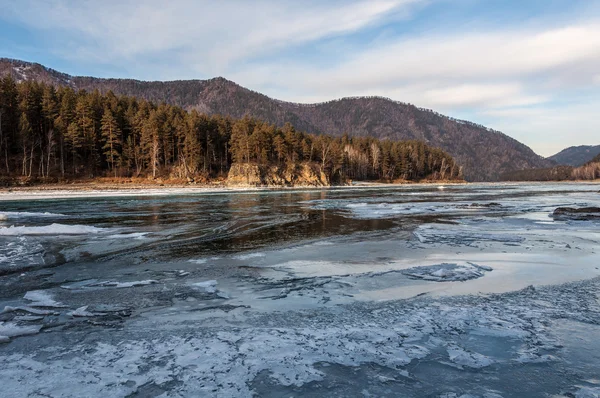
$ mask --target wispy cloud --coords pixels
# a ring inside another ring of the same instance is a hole
[[[143,2],[135,0],[80,1],[66,0],[51,2],[21,0],[6,9],[12,18],[32,27],[53,32],[65,31],[72,39],[53,49],[77,61],[126,62],[143,58],[155,60],[176,53],[176,59],[170,59],[170,64],[182,63],[176,69],[183,71],[193,70],[205,74],[214,74],[227,69],[237,62],[269,54],[281,49],[332,36],[346,34],[395,18],[404,16],[410,6],[416,4],[420,0],[373,0],[320,2],[312,0],[299,2],[287,1],[256,1],[232,0],[223,2],[186,0],[175,1],[149,0]]]

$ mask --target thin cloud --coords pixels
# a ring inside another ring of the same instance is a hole
[[[36,29],[64,32],[77,39],[67,44],[67,48],[54,48],[64,55],[84,61],[92,59],[115,62],[123,62],[142,57],[157,57],[174,51],[185,63],[178,68],[185,69],[186,65],[192,64],[203,73],[213,73],[227,68],[234,62],[271,53],[280,49],[337,35],[347,34],[405,14],[408,8],[422,0],[366,0],[346,2],[234,1],[221,2],[184,0],[167,2],[155,0],[141,2],[132,0],[116,1],[75,1],[43,2],[31,0],[24,0],[6,8],[11,18]]]

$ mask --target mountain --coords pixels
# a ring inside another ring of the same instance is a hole
[[[600,145],[595,146],[585,145],[580,146],[574,146],[567,148],[552,156],[548,157],[548,159],[552,160],[559,164],[564,165],[568,165],[578,167],[583,165],[591,160],[600,153]]]
[[[463,166],[464,176],[471,181],[497,181],[503,173],[514,170],[549,167],[554,163],[534,153],[529,147],[502,133],[471,122],[451,118],[430,110],[380,97],[353,97],[315,104],[299,104],[276,100],[220,77],[207,80],[192,80],[163,82],[157,81],[150,82],[127,79],[106,79],[90,77],[75,77],[45,67],[39,64],[2,58],[0,62],[0,76],[10,75],[17,80],[33,80],[90,91],[96,89],[104,93],[110,90],[119,95],[127,95],[180,106],[186,109],[196,109],[204,113],[227,115],[237,118],[249,115],[280,126],[289,122],[298,129],[309,133],[358,136],[372,136],[382,139],[407,140],[423,140],[429,145],[441,148],[453,156],[457,162]]]

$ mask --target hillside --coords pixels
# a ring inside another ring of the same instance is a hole
[[[449,153],[463,167],[465,178],[472,181],[497,180],[506,171],[534,168],[549,167],[554,163],[536,154],[527,146],[502,133],[470,122],[458,120],[416,106],[379,97],[365,97],[347,98],[316,104],[296,104],[272,99],[262,94],[249,90],[223,78],[162,82],[149,82],[126,79],[104,79],[89,77],[73,77],[36,64],[0,58],[0,76],[10,75],[17,80],[35,80],[59,86],[69,86],[75,89],[96,90],[105,93],[110,90],[116,94],[132,96],[156,102],[163,102],[213,115],[218,114],[239,118],[248,115],[282,127],[287,121],[300,130],[312,133],[340,136],[347,132],[350,136],[371,136],[381,139],[408,140],[424,140],[429,146],[439,147]]]
[[[118,181],[143,178],[180,183],[221,183],[226,179],[228,184],[258,186],[328,186],[363,180],[384,182],[403,181],[461,181],[462,170],[448,154],[421,141],[380,141],[372,137],[355,137],[306,134],[287,122],[283,128],[249,117],[237,119],[217,115],[209,116],[194,110],[186,111],[179,106],[155,103],[133,97],[80,90],[27,80],[17,83],[7,76],[0,81],[0,185],[14,185],[111,177]]]
[[[568,165],[576,167],[582,166],[591,160],[600,153],[600,145],[595,146],[586,145],[574,146],[567,148],[552,156],[547,158],[554,161],[560,165]]]

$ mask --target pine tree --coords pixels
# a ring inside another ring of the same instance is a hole
[[[101,120],[101,127],[102,137],[104,144],[102,148],[104,152],[103,152],[110,166],[110,170],[114,172],[114,176],[117,176],[116,166],[120,160],[121,132],[116,120],[110,108],[106,107]]]

